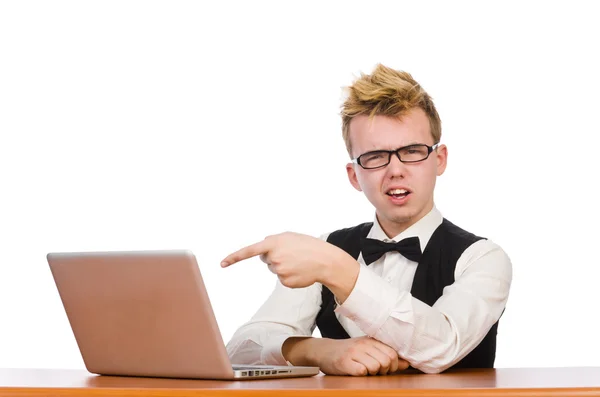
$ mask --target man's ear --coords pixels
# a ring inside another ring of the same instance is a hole
[[[440,145],[435,152],[436,153],[437,169],[437,176],[441,176],[444,172],[446,168],[447,164],[448,151],[446,145]]]
[[[355,164],[353,163],[349,163],[346,165],[346,169],[349,181],[354,188],[359,191],[363,191],[358,181],[355,169]]]

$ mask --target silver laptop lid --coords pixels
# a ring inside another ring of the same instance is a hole
[[[194,254],[188,251],[145,251],[141,252],[51,253],[46,257],[87,370],[95,374],[216,379],[231,379],[234,375]]]

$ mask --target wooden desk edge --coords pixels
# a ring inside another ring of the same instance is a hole
[[[276,397],[296,397],[308,395],[318,397],[361,397],[372,396],[376,397],[399,396],[440,397],[471,396],[499,396],[520,397],[547,396],[551,397],[560,396],[588,397],[593,396],[600,396],[600,388],[587,387],[577,388],[570,387],[564,388],[499,388],[495,389],[479,388],[433,389],[328,389],[272,389],[241,390],[221,389],[178,389],[156,388],[39,388],[7,387],[9,388],[0,388],[0,397],[37,397],[41,396],[52,397],[101,396],[124,397],[190,397],[194,396],[221,397],[231,395],[249,397],[271,396]]]

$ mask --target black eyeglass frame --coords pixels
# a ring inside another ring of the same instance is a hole
[[[392,154],[396,154],[397,158],[403,163],[415,163],[423,161],[427,159],[433,151],[437,149],[440,144],[441,143],[437,143],[431,146],[424,144],[413,144],[401,147],[397,149],[393,150],[377,150],[364,153],[355,158],[351,160],[353,164],[354,163],[360,165],[364,169],[376,169],[386,167],[391,162],[391,158]],[[400,151],[412,147],[426,147],[428,152],[426,157],[422,159],[418,160],[408,161],[403,160],[400,156]],[[362,156],[374,154],[375,153],[388,153],[388,159],[386,163],[380,166],[374,167],[365,167],[362,163],[361,165],[360,159]]]

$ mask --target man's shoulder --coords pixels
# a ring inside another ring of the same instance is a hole
[[[450,236],[464,241],[468,247],[472,250],[474,249],[485,252],[492,251],[504,251],[499,244],[488,237],[477,234],[467,230],[453,223],[446,218],[443,218],[443,221],[439,228],[443,230],[447,236],[446,237]]]
[[[510,257],[504,249],[495,241],[488,237],[484,237],[461,228],[444,218],[442,224],[445,229],[446,238],[451,238],[447,242],[454,250],[460,246],[461,253],[458,259],[456,269],[456,277],[463,273],[468,269],[478,268],[490,273],[498,273],[509,279],[512,279],[512,265]]]
[[[455,271],[455,278],[457,278],[469,270],[483,274],[484,273],[494,277],[507,281],[509,285],[512,279],[512,262],[510,257],[506,251],[497,243],[490,239],[481,239],[467,247],[458,260]]]
[[[507,254],[499,244],[487,237],[483,237],[458,226],[445,218],[444,219],[432,237],[430,241],[435,240],[433,245],[437,247],[444,247],[445,251],[457,259],[457,269],[461,269],[468,266],[472,263],[481,260],[487,260],[493,257],[495,262],[500,262],[510,267],[510,260]]]

